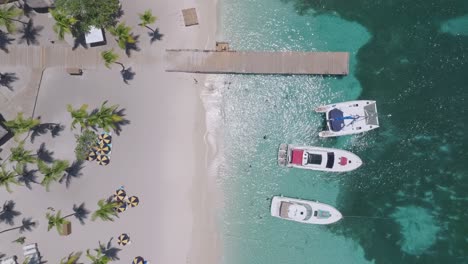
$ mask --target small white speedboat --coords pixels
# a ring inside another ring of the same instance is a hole
[[[278,153],[278,164],[282,166],[324,171],[335,172],[343,172],[355,170],[362,165],[362,160],[356,155],[348,151],[338,149],[328,148],[289,145],[285,144],[281,144]]]
[[[272,216],[284,219],[303,223],[324,225],[334,223],[338,221],[342,218],[342,214],[338,210],[333,207],[329,205],[314,201],[303,200],[279,196],[274,196],[272,199],[271,208],[270,208]]]
[[[372,130],[379,127],[378,115],[376,105],[376,101],[368,100],[358,100],[354,101],[351,101],[327,105],[321,106],[316,108],[315,111],[319,113],[325,113],[327,124],[327,130],[319,133],[319,137],[333,137],[360,133]]]

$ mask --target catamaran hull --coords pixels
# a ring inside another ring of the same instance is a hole
[[[327,130],[325,131],[319,132],[319,137],[333,137],[356,134],[366,132],[375,129],[379,127],[378,115],[376,105],[376,101],[370,100],[354,100],[356,101],[351,101],[321,106],[314,109],[316,113],[324,113],[327,120]],[[341,112],[342,116],[340,117],[344,125],[339,130],[334,127],[332,120],[333,111]],[[349,117],[357,117],[352,122],[344,119],[353,119]]]
[[[342,219],[342,214],[334,207],[327,204],[321,203],[317,201],[312,201],[297,199],[287,197],[277,196],[273,196],[270,211],[272,216],[275,217],[286,220],[310,224],[325,225],[334,223]],[[312,217],[307,220],[302,220],[286,218],[281,216],[281,211],[282,202],[294,204],[306,204],[310,206],[314,211],[319,210],[326,211],[330,213],[330,217],[325,219],[321,219],[316,217]]]

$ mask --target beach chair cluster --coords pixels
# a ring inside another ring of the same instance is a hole
[[[104,166],[108,165],[110,162],[110,158],[112,147],[112,137],[111,133],[104,132],[99,135],[97,141],[97,146],[94,147],[88,155],[87,160],[90,161],[96,161],[99,165]]]
[[[113,200],[116,204],[115,208],[114,208],[116,212],[121,213],[125,212],[129,206],[130,208],[135,207],[139,204],[139,198],[136,196],[127,196],[126,192],[123,187],[123,186],[116,190],[116,191],[113,196]]]
[[[29,244],[23,247],[23,254],[25,258],[25,263],[32,264],[38,264],[41,262],[40,259],[40,254],[38,250],[36,242],[31,244]]]
[[[11,256],[13,257],[9,257],[0,259],[0,264],[18,264],[17,259],[17,257],[15,256]]]

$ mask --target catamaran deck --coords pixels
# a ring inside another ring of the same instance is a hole
[[[167,54],[168,60],[171,62],[165,71],[174,72],[205,73],[244,74],[287,74],[310,75],[347,75],[349,72],[349,52],[298,52],[294,51],[280,52],[252,51],[225,51],[168,49]]]

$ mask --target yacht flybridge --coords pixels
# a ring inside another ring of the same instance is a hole
[[[333,137],[360,133],[375,129],[379,127],[378,113],[377,112],[376,101],[368,100],[357,100],[355,101],[351,101],[327,105],[322,106],[315,108],[315,112],[321,113],[325,113],[325,117],[327,122],[327,130],[319,133],[319,137]]]

